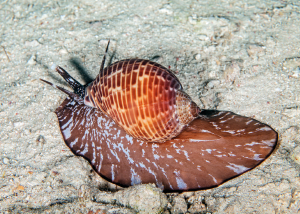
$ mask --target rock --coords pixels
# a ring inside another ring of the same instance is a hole
[[[296,163],[299,165],[300,165],[300,146],[297,146],[293,151],[291,155],[291,159]]]
[[[218,80],[212,80],[205,86],[209,89],[211,89],[220,84],[220,81]]]
[[[10,162],[8,158],[4,157],[3,160],[3,164],[7,164],[5,165],[10,164]]]
[[[95,200],[98,202],[114,204],[114,203],[134,209],[137,213],[159,213],[163,211],[167,204],[167,199],[160,189],[155,187],[156,186],[149,184],[144,185],[139,185],[133,186],[115,193],[102,192],[96,195],[95,196]]]
[[[159,8],[159,13],[163,13],[168,15],[172,15],[173,13],[173,11],[167,8],[161,8],[160,10]]]
[[[40,43],[36,40],[32,40],[34,41],[27,41],[25,42],[25,46],[30,47],[36,47],[40,45]]]
[[[226,82],[231,82],[235,80],[240,74],[240,68],[237,63],[233,62],[230,66],[225,69],[224,73],[224,77]]]
[[[32,55],[28,61],[27,60],[27,64],[31,65],[35,65],[36,63],[36,55]]]
[[[198,203],[194,204],[188,209],[189,213],[206,213],[206,209],[205,204],[201,203]]]
[[[57,52],[62,55],[63,55],[68,53],[66,49],[61,49]]]
[[[188,210],[189,213],[205,213],[207,209],[206,210],[206,206],[203,202],[203,200],[202,196],[193,196],[188,199],[188,203],[190,204],[190,208]]]
[[[298,57],[293,57],[291,58],[285,59],[285,60],[282,64],[282,68],[283,70],[288,72],[291,71],[296,71],[296,73],[300,65],[300,58]]]
[[[201,61],[201,54],[200,53],[196,53],[198,54],[194,55],[195,60],[197,61]]]
[[[263,46],[257,45],[250,45],[247,50],[248,55],[251,57],[260,56],[265,54],[265,48]]]
[[[173,207],[172,206],[171,213],[173,214],[177,214],[186,213],[187,211],[187,205],[185,200],[182,196],[178,196],[174,198],[172,203]]]

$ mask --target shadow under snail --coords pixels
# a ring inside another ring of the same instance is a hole
[[[154,183],[160,188],[166,191],[199,190],[215,187],[257,166],[271,154],[277,144],[277,133],[270,127],[251,118],[244,117],[227,111],[207,110],[201,110],[183,90],[182,86],[177,77],[168,69],[154,62],[141,59],[127,59],[116,62],[104,68],[105,60],[108,47],[108,43],[98,76],[90,84],[83,86],[66,72],[63,68],[56,65],[55,69],[69,84],[75,92],[68,91],[47,81],[43,81],[62,91],[68,95],[61,105],[55,110],[63,138],[68,147],[77,155],[82,156],[90,162],[96,172],[106,179],[121,186],[127,186],[144,183]]]

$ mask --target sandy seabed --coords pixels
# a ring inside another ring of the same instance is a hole
[[[270,0],[226,1],[197,1],[193,0],[179,1],[162,1],[154,0],[150,2],[133,0],[125,1],[110,0],[69,2],[65,1],[8,1],[0,1],[0,69],[0,212],[7,213],[29,212],[34,213],[153,213],[300,213],[300,144],[300,4],[299,0],[281,1]],[[259,120],[273,127],[279,134],[278,148],[268,159],[255,169],[220,186],[209,190],[183,193],[164,194],[152,186],[146,185],[110,192],[117,188],[94,173],[90,165],[82,158],[73,155],[63,141],[54,111],[66,97],[66,95],[42,83],[39,78],[54,82],[61,86],[67,87],[63,80],[49,68],[54,63],[61,65],[82,83],[89,82],[97,75],[108,38],[112,40],[108,55],[115,61],[128,58],[143,58],[152,60],[172,69],[180,80],[185,90],[201,108],[227,110]],[[146,203],[142,196],[149,191],[158,197],[146,198],[152,203]]]

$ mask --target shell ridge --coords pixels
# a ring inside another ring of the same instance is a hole
[[[144,110],[142,108],[144,107],[143,100],[142,92],[143,88],[143,79],[144,78],[140,79],[141,78],[139,77],[144,75],[144,72],[146,68],[144,64],[146,62],[147,64],[147,61],[146,60],[142,60],[139,64],[139,68],[137,76],[137,88],[136,92],[137,96],[137,102],[138,106],[137,111],[138,111],[139,119],[138,125],[140,132],[141,130],[141,134],[146,131],[145,130],[143,127],[144,114]],[[142,72],[142,75],[141,74]]]
[[[166,85],[166,79],[164,79],[161,77],[159,78],[160,82],[159,81],[160,85],[162,81],[162,84],[164,84],[162,88],[158,89],[162,91],[162,98],[163,102],[160,102],[160,108],[159,106],[160,112],[160,114],[162,118],[164,118],[163,124],[164,128],[165,132],[166,130],[166,135],[168,131],[167,130],[165,124],[166,126],[166,120],[168,120],[166,116],[168,112],[167,112],[165,108],[166,104],[165,105],[166,99],[166,95],[164,89]],[[162,130],[158,133],[157,132],[158,136],[162,131]],[[164,71],[162,69],[162,75]]]
[[[120,96],[119,98],[119,93],[122,94],[122,88],[121,91],[119,91],[117,90],[118,86],[118,75],[120,74],[121,77],[122,69],[122,68],[118,70],[119,66],[119,64],[115,63],[116,65],[116,70],[115,72],[117,73],[115,79],[115,87],[116,85],[115,91],[113,95],[114,96],[116,97],[116,101],[115,102],[117,109],[122,109],[121,107],[121,103],[122,101]],[[122,113],[118,111],[115,112],[117,113],[120,120],[124,123],[122,115]],[[121,87],[121,82],[120,84],[120,89]],[[123,62],[120,63],[123,65]]]
[[[104,102],[104,104],[107,114],[109,110],[109,107],[107,99],[109,94],[108,93],[108,89],[107,87],[108,83],[107,78],[108,80],[108,68],[110,67],[106,67],[104,70],[104,80],[103,89],[104,99],[105,97]]]
[[[158,72],[159,74],[159,67],[158,69],[155,73],[153,84],[153,98],[154,96],[157,100],[156,99],[154,103],[156,103],[158,101],[159,101],[159,86],[161,78],[159,78],[157,76]],[[157,118],[156,121],[157,125],[161,131],[162,132],[164,131],[164,127],[163,120],[162,121],[161,116],[159,110],[159,103],[157,103],[158,104],[154,106],[157,108],[158,108],[158,114],[157,115],[160,118],[157,122]],[[155,82],[156,78],[158,78],[158,82],[158,86],[157,86],[156,86]],[[155,133],[155,135],[153,136],[159,137],[159,133]],[[154,115],[155,114],[157,113],[157,111],[154,111]]]
[[[135,115],[132,114],[132,110],[134,109],[134,105],[132,101],[132,80],[135,66],[137,59],[136,59],[132,61],[132,65],[128,71],[126,72],[128,72],[126,76],[126,83],[130,82],[129,83],[128,91],[126,93],[126,100],[128,105],[128,109],[127,109],[130,122],[128,128],[132,131],[133,135],[134,136],[138,136],[135,129],[134,130],[135,122],[135,118],[134,120]],[[128,96],[129,93],[129,98]]]
[[[106,114],[107,109],[105,109],[105,105],[104,105],[105,100],[101,98],[105,96],[104,94],[105,92],[104,88],[104,84],[101,84],[102,81],[104,81],[104,77],[101,77],[100,81],[98,82],[96,82],[95,87],[97,91],[98,92],[96,97],[95,97],[97,101],[97,105],[103,112],[104,113]]]
[[[139,99],[138,94],[139,86],[138,88],[139,84],[139,72],[141,68],[141,61],[138,63],[139,65],[137,70],[136,85],[135,95],[136,99],[136,106],[139,106]],[[136,126],[139,131],[139,133],[143,133],[142,129],[139,124],[137,120],[136,123],[137,123]],[[141,118],[140,108],[138,108],[136,109],[138,117],[140,120]]]
[[[124,60],[124,61],[120,70],[120,85],[121,89],[120,94],[121,92],[120,97],[120,101],[119,101],[125,111],[126,108],[125,101],[124,102],[123,95],[124,91],[126,91],[126,87],[122,87],[127,83],[123,83],[123,79],[126,79],[124,78],[123,78],[124,68],[126,71],[128,64],[128,62]],[[121,118],[121,122],[122,120],[124,125],[125,124],[127,123],[127,119],[128,118],[124,117],[124,113],[122,112],[120,114]],[[126,129],[124,126],[123,128],[126,130]]]
[[[99,74],[97,80],[93,84],[93,88],[95,92],[94,91],[93,97],[98,108],[99,107],[102,111],[102,112],[106,113],[106,111],[104,103],[104,85],[104,73],[106,68],[105,67],[102,73],[103,74]]]
[[[115,64],[118,64],[120,62],[129,62],[134,59],[135,61],[136,59],[137,63],[147,62],[148,65],[154,66],[163,70],[167,71],[167,73],[171,75],[174,79],[175,78],[176,81],[179,85],[181,90],[182,89],[183,91],[183,87],[178,78],[174,73],[173,71],[155,62],[149,61],[151,60],[143,59],[139,59],[134,58],[130,59],[125,59],[120,61],[114,62],[114,63],[109,66],[111,66]]]
[[[124,71],[125,72],[121,74],[124,75],[124,81],[125,91],[123,95],[123,100],[125,104],[124,106],[125,110],[123,113],[123,117],[125,118],[127,122],[126,122],[124,127],[127,132],[132,135],[133,135],[132,131],[130,129],[130,124],[131,120],[130,115],[126,114],[125,114],[127,109],[128,112],[128,106],[127,93],[128,87],[130,87],[129,83],[128,85],[127,83],[127,79],[130,74],[129,73],[129,68],[131,64],[129,60]]]
[[[120,117],[118,116],[120,115],[118,111],[116,110],[117,108],[118,103],[116,94],[116,90],[113,86],[113,77],[114,77],[113,75],[109,75],[110,80],[109,80],[111,84],[110,85],[111,87],[109,88],[110,92],[109,90],[109,95],[107,99],[109,100],[111,106],[115,106],[116,109],[111,109],[111,112],[118,121]],[[115,66],[116,68],[116,64],[112,66],[112,72],[110,73],[115,73],[117,72]],[[115,93],[114,91],[115,89]]]
[[[136,116],[137,117],[139,117],[138,108],[136,109],[137,105],[138,106],[137,102],[138,102],[137,92],[138,78],[138,73],[140,66],[140,64],[138,60],[136,60],[135,63],[138,66],[136,70],[131,73],[131,79],[130,86],[131,84],[130,91],[130,101],[132,106],[133,112]],[[133,126],[134,127],[138,130],[135,131],[135,136],[139,136],[139,133],[143,133],[142,132],[140,128],[137,123],[137,119],[135,119]],[[134,84],[135,84],[135,96],[136,100],[133,100],[133,89],[132,85],[133,79],[134,78],[133,75],[136,75],[136,80]],[[132,74],[135,73],[137,74]],[[135,67],[134,65],[133,67]]]
[[[167,133],[166,126],[167,127],[169,127],[169,125],[173,119],[171,116],[170,118],[165,124],[165,128],[158,131],[157,134],[157,135],[161,135],[159,134],[164,132],[162,131],[166,131],[166,133],[164,133],[165,136],[160,140],[159,141],[155,141],[155,143],[161,143],[165,141],[170,137],[172,133]],[[175,129],[172,131],[174,132],[177,130]]]
[[[105,112],[102,107],[103,106],[98,104],[101,102],[102,104],[102,100],[100,99],[102,95],[101,86],[100,88],[101,84],[100,85],[101,81],[101,78],[100,80],[101,76],[99,74],[95,81],[95,85],[94,83],[91,88],[92,88],[92,92],[91,92],[93,100],[94,98],[94,103],[96,104],[98,108],[100,108],[102,112]]]
[[[147,118],[146,111],[145,113],[145,108],[142,108],[141,110],[142,112],[142,116],[143,114],[144,118],[142,118],[142,122],[143,132],[146,133],[142,135],[144,135],[142,139],[144,138],[145,140],[145,134],[150,135],[150,131],[148,129],[147,123],[146,125],[145,122]],[[148,61],[145,61],[146,63],[144,67],[143,72],[141,76],[143,77],[142,79],[141,86],[139,87],[142,93],[140,94],[143,94],[143,92],[145,85],[145,76],[144,78],[147,68],[147,67],[149,63]],[[143,96],[141,96],[142,104],[142,106],[146,106],[145,100]]]
[[[148,60],[150,62],[154,65],[168,72],[172,77],[176,79],[176,80],[179,84],[181,89],[183,89],[182,85],[179,80],[178,78],[174,73],[174,72],[167,68],[157,63],[153,62],[152,62]]]
[[[149,70],[149,74],[147,76],[147,83],[146,87],[144,84],[144,89],[145,87],[147,92],[146,95],[147,108],[145,108],[145,112],[147,111],[146,115],[147,123],[146,123],[149,128],[150,132],[150,135],[146,137],[147,141],[150,137],[150,139],[153,138],[154,134],[152,130],[154,129],[152,120],[151,119],[151,114],[149,105],[150,103],[149,97],[150,89],[150,78],[154,65],[150,66],[148,62]],[[152,122],[147,122],[150,121]]]
[[[133,117],[135,117],[131,114],[134,104],[133,106],[132,99],[132,79],[135,62],[136,60],[132,62],[132,65],[129,70],[129,67],[127,72],[126,72],[126,85],[129,85],[128,89],[125,94],[125,98],[127,103],[128,108],[127,109],[127,113],[129,120],[129,124],[128,129],[131,130],[132,136],[138,136],[134,128],[135,122]],[[129,81],[129,84],[127,84],[128,83]],[[128,96],[129,93],[129,98]]]

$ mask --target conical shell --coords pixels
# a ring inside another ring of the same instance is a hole
[[[135,59],[119,61],[104,69],[87,89],[90,97],[95,105],[111,118],[130,135],[138,139],[148,142],[163,142],[176,136],[193,120],[197,117],[200,110],[197,106],[183,90],[182,86],[176,76],[168,69],[156,63],[147,60]]]

